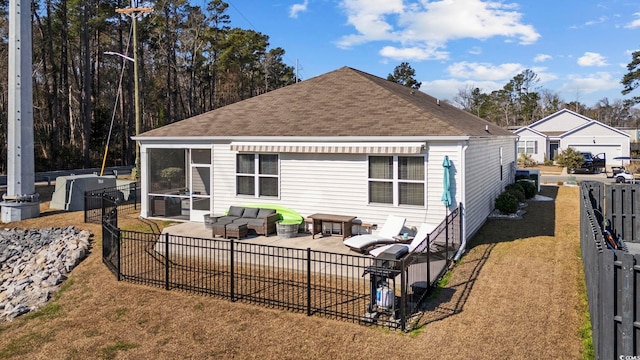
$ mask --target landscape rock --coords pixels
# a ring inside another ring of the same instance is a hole
[[[69,272],[85,258],[89,250],[91,233],[85,230],[80,231],[71,226],[66,228],[24,229],[10,228],[0,229],[0,321],[11,321],[16,317],[38,309],[43,306],[59,289],[60,284],[66,279]]]

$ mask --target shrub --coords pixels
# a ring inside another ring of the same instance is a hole
[[[554,161],[550,159],[546,159],[545,161],[544,159],[544,165],[547,166],[553,166],[554,162]]]
[[[160,173],[160,176],[162,179],[167,185],[170,189],[172,187],[172,183],[174,184],[178,181],[179,181],[181,177],[184,173],[184,170],[178,167],[167,167],[169,168],[162,169]]]
[[[528,199],[532,198],[536,195],[537,191],[536,185],[533,182],[525,180],[523,181],[518,181],[518,185],[519,183],[523,189],[526,198]]]
[[[524,190],[520,183],[516,182],[508,185],[505,188],[505,192],[507,192],[511,194],[516,198],[518,202],[524,202],[526,199],[525,191]]]
[[[556,162],[560,165],[565,167],[569,170],[580,168],[584,161],[584,157],[576,150],[570,147],[565,150],[561,152],[556,155]]]
[[[503,213],[508,214],[514,214],[517,212],[519,203],[517,198],[509,192],[505,191],[498,196],[495,201],[495,208]]]
[[[531,155],[524,153],[520,153],[519,157],[518,158],[518,165],[525,168],[529,167],[533,167],[537,166],[537,162],[531,158]]]

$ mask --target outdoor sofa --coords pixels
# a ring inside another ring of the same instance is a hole
[[[213,228],[218,227],[223,224],[234,224],[231,226],[246,225],[247,229],[252,230],[257,234],[267,236],[276,232],[276,223],[280,220],[280,215],[273,209],[248,207],[230,206],[230,207],[226,215],[220,216],[209,216],[209,223]],[[214,230],[214,236],[216,235]]]

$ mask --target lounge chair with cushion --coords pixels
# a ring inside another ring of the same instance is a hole
[[[381,229],[377,234],[366,234],[354,236],[347,239],[342,242],[351,249],[358,252],[365,252],[369,247],[396,242],[393,237],[400,234],[404,226],[406,219],[395,215],[389,215]]]
[[[373,249],[369,251],[369,254],[376,257],[389,248],[394,245],[403,246],[407,247],[408,253],[412,252],[422,243],[426,240],[429,234],[438,226],[426,223],[422,223],[415,236],[413,240],[408,244],[390,244],[378,247]]]

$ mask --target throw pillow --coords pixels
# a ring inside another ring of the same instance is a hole
[[[258,216],[259,208],[245,208],[245,209],[242,216],[244,218],[256,218],[257,214]]]
[[[267,217],[272,214],[276,213],[277,212],[273,209],[260,209],[257,215],[258,220],[259,219],[263,219]]]
[[[242,207],[230,206],[228,213],[228,216],[231,216],[242,217],[243,213],[245,209]]]

